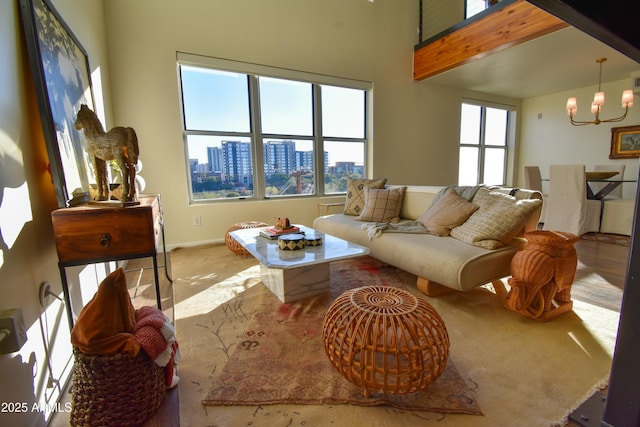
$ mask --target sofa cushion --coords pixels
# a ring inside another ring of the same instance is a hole
[[[356,216],[361,214],[365,206],[364,193],[364,189],[368,187],[380,189],[384,188],[386,182],[386,178],[380,179],[363,179],[347,178],[347,188],[345,206],[343,213],[347,215],[354,215]]]
[[[471,201],[479,189],[484,187],[482,185],[468,186],[457,186],[451,185],[442,188],[438,192],[433,199],[432,204],[434,204],[450,189],[454,189],[458,195],[468,201]]]
[[[528,199],[518,200],[514,197],[509,195],[491,191],[485,188],[480,188],[472,200],[473,203],[479,206],[478,210],[471,215],[463,224],[452,229],[450,235],[466,243],[489,249],[495,249],[508,244],[524,225],[529,215],[541,205],[542,201],[535,199]]]
[[[479,207],[459,195],[454,188],[449,187],[446,191],[430,208],[425,211],[418,221],[424,224],[428,232],[440,236],[446,236],[450,234],[451,229],[464,223]]]
[[[380,189],[365,187],[364,191],[365,197],[365,205],[361,214],[357,218],[362,221],[385,222],[398,222],[406,185],[400,187],[385,189]]]

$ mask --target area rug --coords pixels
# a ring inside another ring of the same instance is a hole
[[[182,360],[178,368],[180,377],[179,392],[181,426],[288,426],[297,425],[330,426],[360,425],[393,426],[435,424],[447,427],[508,426],[541,426],[562,425],[567,415],[599,387],[607,383],[619,316],[618,312],[574,299],[574,310],[547,323],[537,322],[505,309],[489,290],[483,289],[432,298],[420,294],[415,287],[416,276],[396,269],[397,276],[407,290],[425,299],[436,308],[446,324],[451,343],[450,356],[484,415],[472,415],[398,409],[389,405],[367,406],[341,404],[301,405],[293,404],[210,406],[201,403],[216,386],[216,379],[220,376],[248,329],[252,320],[264,304],[274,297],[261,282],[259,265],[254,258],[235,255],[222,245],[172,250],[176,328],[182,352]],[[573,286],[606,287],[609,283],[592,278]],[[370,282],[365,270],[352,270],[362,286]],[[348,270],[354,265],[347,262],[339,268]]]
[[[284,304],[274,296],[266,299],[251,320],[239,343],[220,374],[213,379],[213,389],[202,403],[209,405],[322,404],[347,404],[367,406],[386,405],[401,409],[454,413],[481,414],[473,393],[455,367],[453,360],[449,358],[444,373],[423,391],[401,395],[374,393],[365,398],[363,389],[349,382],[334,369],[324,351],[322,333],[323,318],[332,300],[345,291],[363,285],[370,285],[404,287],[394,269],[371,258],[365,257],[347,261],[338,261],[331,264],[331,292],[292,303]]]

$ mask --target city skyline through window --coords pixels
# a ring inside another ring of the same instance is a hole
[[[346,191],[346,177],[363,177],[365,173],[367,91],[363,89],[235,72],[181,64],[179,70],[186,153],[189,170],[191,201],[235,198],[272,197],[339,193]]]

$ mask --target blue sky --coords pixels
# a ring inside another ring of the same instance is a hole
[[[184,106],[188,129],[193,130],[250,132],[250,121],[247,80],[246,75],[201,68],[182,66]],[[264,77],[259,77],[262,127],[264,133],[283,134],[309,136],[313,135],[313,111],[312,84]],[[338,137],[364,137],[364,91],[323,85],[322,91],[324,135]],[[364,162],[361,144],[353,144],[354,148],[350,149],[351,144],[327,144],[324,149],[329,152],[330,164],[340,161],[355,161],[360,164]],[[198,158],[201,163],[206,163],[206,143],[190,145],[189,158]],[[299,150],[308,150],[310,145],[305,143]]]

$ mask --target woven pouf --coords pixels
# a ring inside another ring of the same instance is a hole
[[[233,231],[243,229],[265,227],[269,225],[262,222],[253,221],[249,222],[237,223],[228,228],[225,235],[225,243],[228,248],[233,252],[239,255],[247,256],[250,253],[240,245],[230,234]]]
[[[166,391],[165,378],[165,369],[156,365],[143,350],[135,357],[124,353],[108,356],[99,356],[87,355],[74,348],[74,365],[72,379],[72,407],[70,417],[70,426],[139,426],[152,416],[162,403]]]
[[[449,339],[443,320],[430,304],[401,289],[391,287],[371,286],[350,290],[338,297],[329,308],[323,323],[324,348],[333,366],[349,381],[364,388],[365,397],[377,392],[396,394],[404,394],[424,389],[444,371],[448,357]]]

